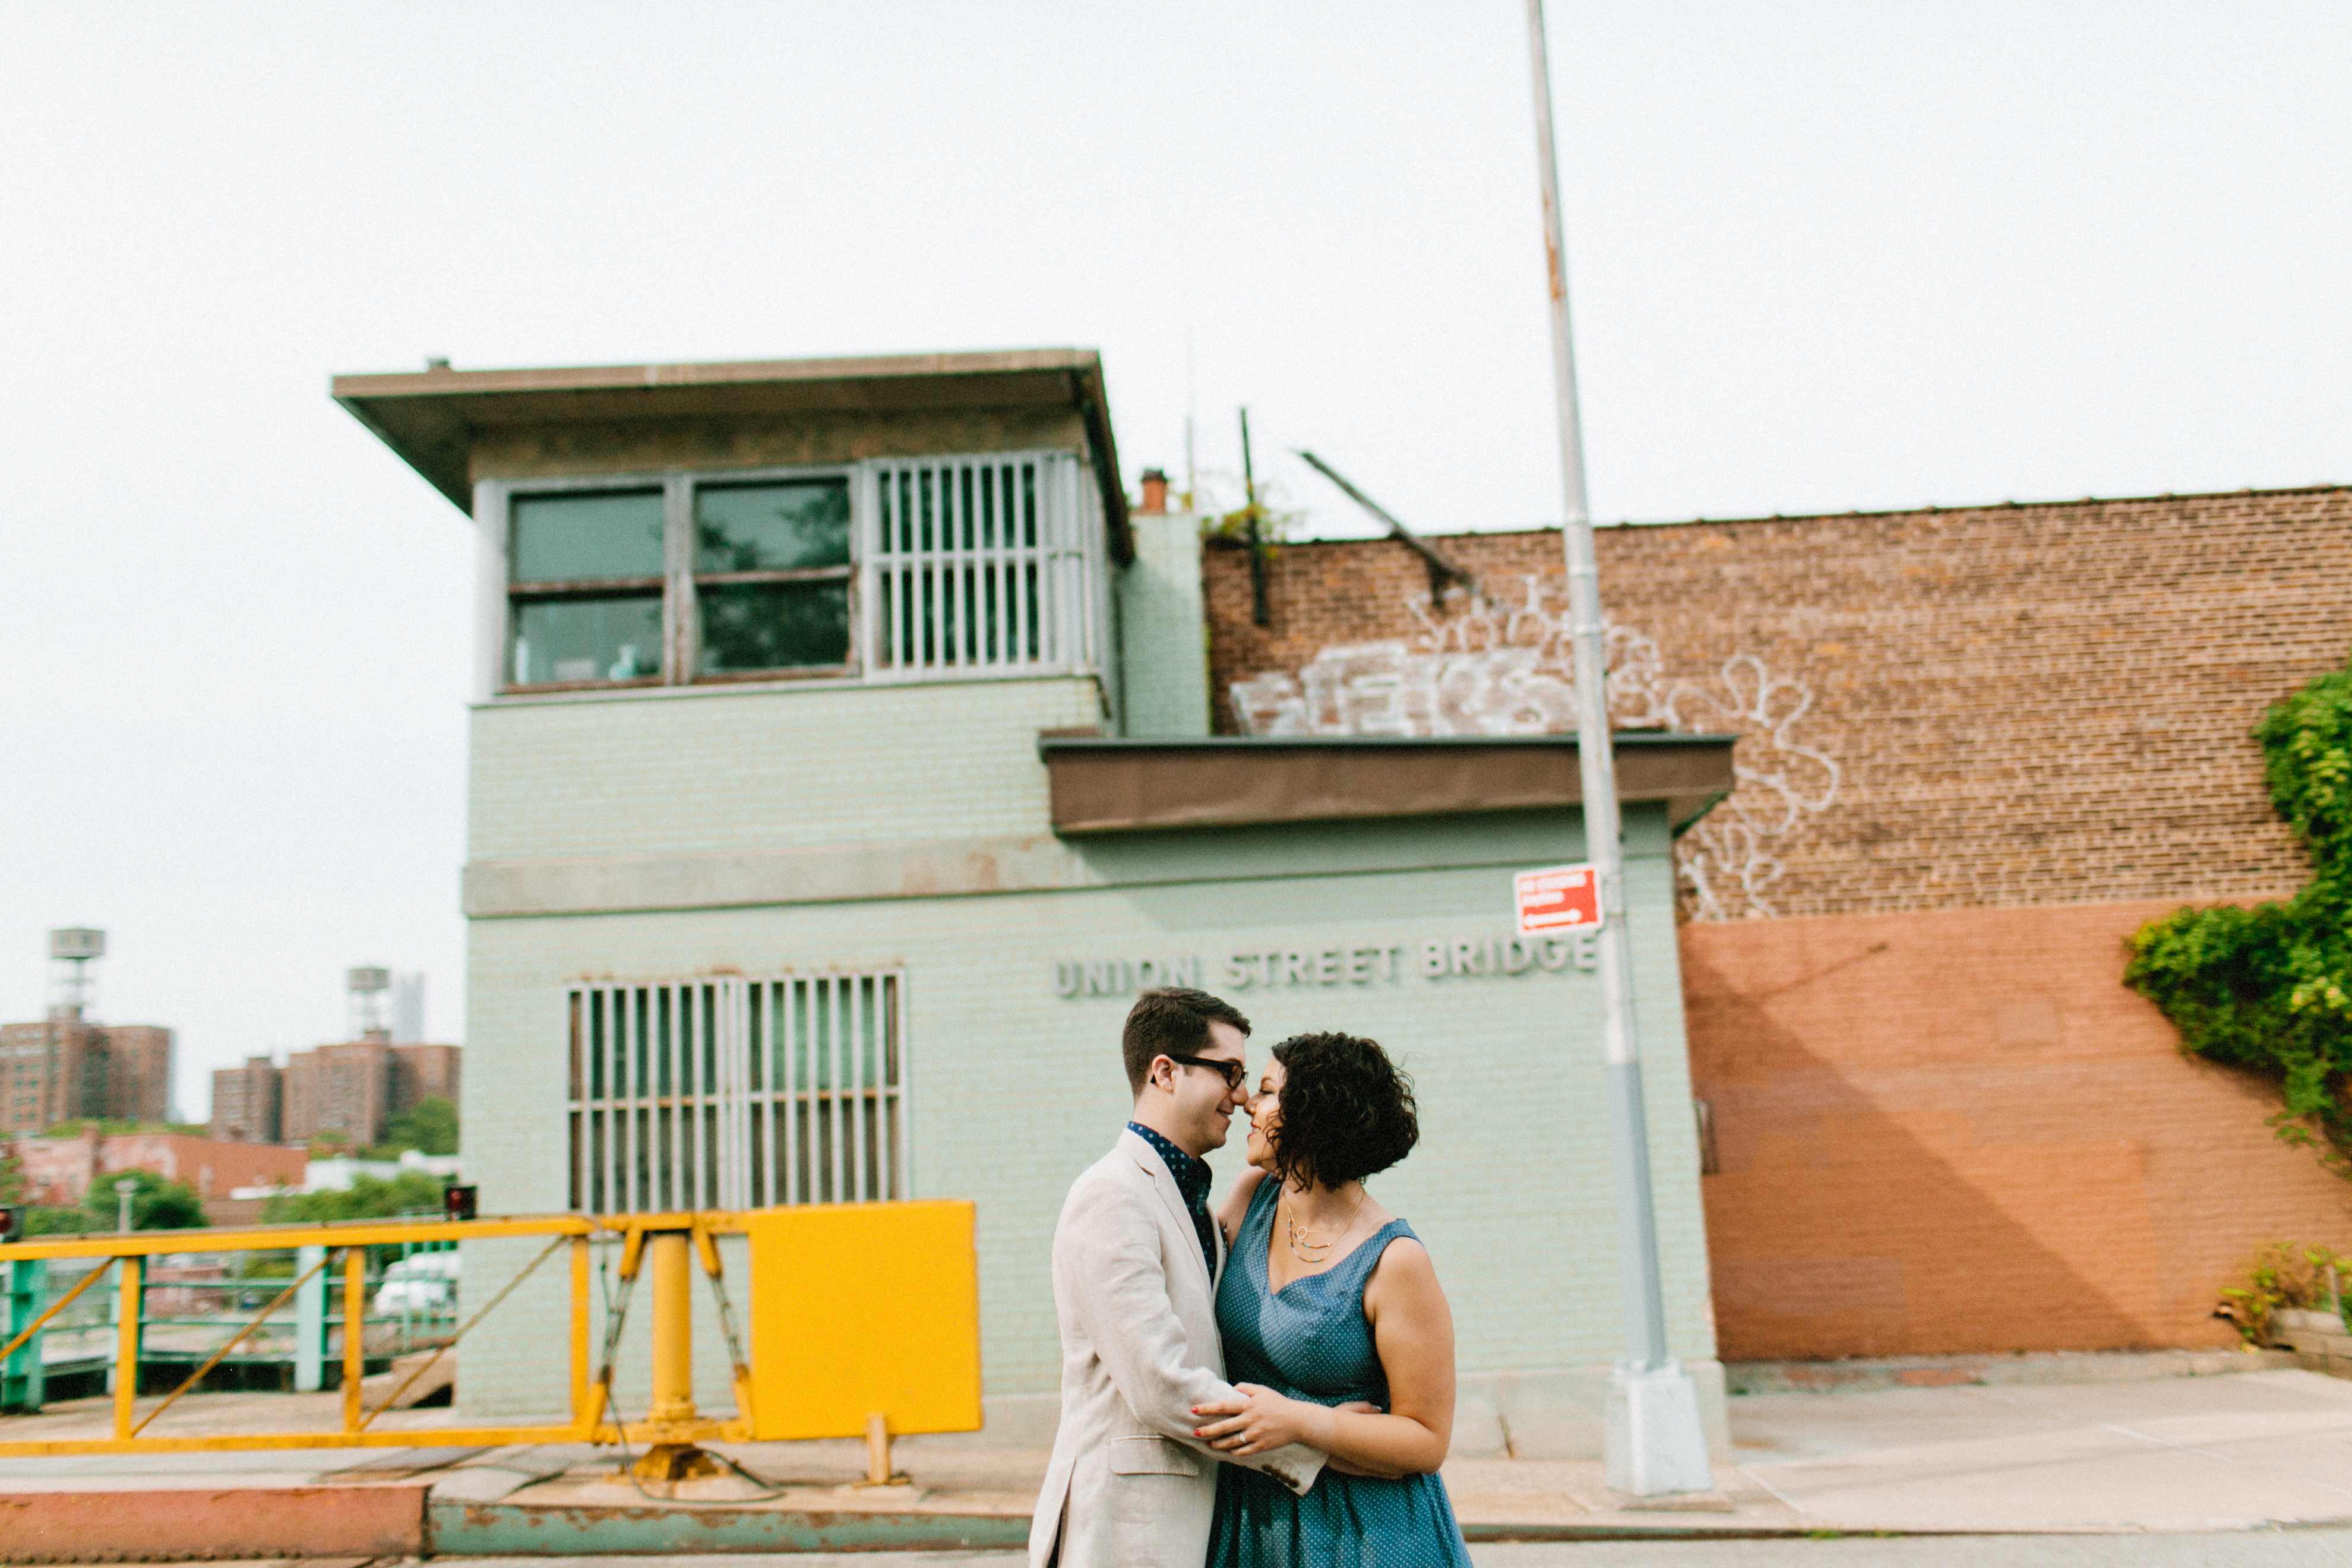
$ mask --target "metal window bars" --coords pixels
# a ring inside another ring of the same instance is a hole
[[[864,667],[869,679],[1046,672],[1091,668],[1101,643],[1102,607],[1089,578],[1101,575],[1099,506],[1089,509],[1077,459],[1066,453],[1029,453],[884,460],[866,466],[861,584]]]
[[[909,1194],[902,973],[890,972],[761,978],[719,977],[658,983],[574,985],[569,989],[571,1206],[577,1212],[624,1214],[904,1199]]]

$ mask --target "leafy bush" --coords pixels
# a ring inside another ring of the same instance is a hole
[[[404,1172],[388,1181],[363,1174],[356,1177],[350,1190],[278,1194],[268,1200],[264,1212],[265,1222],[321,1224],[350,1220],[428,1213],[437,1215],[442,1210],[444,1184],[439,1178],[419,1172]]]
[[[127,1179],[134,1184],[131,1210],[132,1230],[199,1228],[210,1225],[197,1193],[186,1183],[169,1180],[152,1171],[131,1170],[93,1179],[79,1211],[85,1223],[79,1228],[91,1232],[115,1231],[121,1215],[115,1182]],[[61,1219],[54,1227],[63,1232],[76,1228]],[[60,1215],[73,1211],[47,1211]]]
[[[2331,1310],[2346,1316],[2346,1306],[2336,1288],[2352,1280],[2352,1259],[2325,1247],[2271,1242],[2261,1247],[2241,1269],[2237,1283],[2221,1290],[2225,1310],[2248,1345],[2270,1343],[2273,1318],[2283,1309]]]
[[[455,1105],[444,1096],[427,1096],[388,1122],[383,1147],[394,1152],[413,1149],[428,1155],[453,1155],[458,1152],[458,1121]]]
[[[2124,982],[2159,1006],[2179,1031],[2184,1051],[2277,1080],[2284,1108],[2271,1121],[2282,1140],[2319,1150],[2322,1163],[2340,1175],[2352,1176],[2352,1111],[2346,1096],[2352,1080],[2352,668],[2319,678],[2270,710],[2253,733],[2263,749],[2267,784],[2274,806],[2304,843],[2313,861],[2313,879],[2286,902],[2179,910],[2135,932]]]

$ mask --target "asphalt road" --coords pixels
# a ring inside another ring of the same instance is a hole
[[[1471,1550],[1477,1568],[2315,1568],[2352,1563],[2352,1529],[2296,1529],[2202,1534],[2077,1535],[1786,1539],[1723,1542],[1657,1541],[1484,1545]],[[1013,1568],[1025,1560],[1020,1552],[887,1553],[533,1559],[434,1559],[430,1568]]]

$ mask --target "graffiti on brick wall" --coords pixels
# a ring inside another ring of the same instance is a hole
[[[1571,732],[1576,727],[1569,614],[1558,583],[1528,574],[1515,601],[1435,602],[1428,594],[1412,595],[1403,605],[1418,630],[1410,637],[1326,647],[1297,672],[1265,672],[1234,681],[1228,693],[1239,729],[1248,734],[1496,735]],[[1605,630],[1610,716],[1614,727],[1738,734],[1733,794],[1678,841],[1677,869],[1683,895],[1694,919],[1773,917],[1772,886],[1784,873],[1781,847],[1836,801],[1842,771],[1836,760],[1802,735],[1814,697],[1804,682],[1773,671],[1755,654],[1735,653],[1705,679],[1666,676],[1655,640],[1636,629],[1611,624]]]

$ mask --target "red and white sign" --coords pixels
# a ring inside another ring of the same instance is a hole
[[[1517,930],[1522,936],[1599,928],[1601,917],[1598,882],[1591,865],[1573,865],[1518,872],[1514,877]]]

